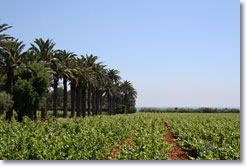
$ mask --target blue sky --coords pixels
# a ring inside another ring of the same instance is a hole
[[[0,23],[8,23],[14,27],[7,33],[24,41],[28,46],[36,38],[52,38],[56,43],[56,49],[65,49],[80,54],[93,54],[97,56],[111,68],[120,70],[122,78],[132,82],[138,93],[137,106],[155,106],[200,107],[204,106],[217,107],[240,107],[240,2],[233,0],[177,0],[173,1],[169,0],[80,0],[61,1],[55,0],[50,1],[46,0],[38,1],[24,0],[20,1],[9,0],[1,2]]]

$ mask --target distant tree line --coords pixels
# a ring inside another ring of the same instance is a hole
[[[44,40],[41,38],[36,39],[26,51],[24,51],[25,44],[17,39],[3,32],[12,27],[3,23],[0,27],[0,114],[6,113],[6,120],[10,121],[13,116],[13,109],[18,113],[18,121],[22,121],[24,116],[28,116],[33,120],[37,120],[37,111],[41,109],[41,120],[47,120],[47,108],[52,109],[54,118],[58,116],[58,108],[63,110],[63,117],[67,118],[69,109],[71,112],[70,118],[77,117],[94,116],[102,114],[102,109],[107,110],[108,115],[114,115],[118,113],[132,113],[136,111],[135,104],[137,93],[130,81],[122,81],[118,70],[114,69],[108,69],[102,62],[98,62],[98,57],[93,55],[76,55],[75,53],[64,50],[54,50],[55,44],[51,39]],[[63,81],[60,86],[59,81]]]
[[[240,111],[239,109],[231,108],[221,108],[223,109],[215,108],[202,107],[200,108],[193,108],[195,109],[189,108],[166,108],[162,109],[154,108],[142,108],[138,111],[140,112],[144,112],[147,113],[145,112],[158,113],[240,113]]]

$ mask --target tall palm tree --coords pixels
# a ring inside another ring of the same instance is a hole
[[[118,103],[119,105],[119,103],[121,99],[121,94],[120,83],[122,82],[118,81],[114,84],[112,91],[113,91],[112,102],[111,101],[112,109],[112,114],[114,114],[114,115],[118,113],[116,107]]]
[[[55,61],[52,61],[51,69],[52,69],[54,73],[53,76],[53,91],[54,89],[53,98],[53,116],[58,117],[58,104],[57,100],[58,96],[58,88],[60,73],[61,63],[60,65],[58,60],[53,60]],[[56,58],[56,53],[55,56]]]
[[[96,81],[94,85],[95,92],[94,90],[95,96],[94,94],[95,99],[92,101],[96,102],[94,103],[95,107],[95,111],[96,115],[101,114],[102,100],[101,101],[103,92],[105,89],[106,79],[107,79],[105,66],[107,65],[103,65],[102,62],[98,62],[100,63],[97,63],[93,69],[94,69],[94,70]]]
[[[85,92],[86,90],[84,89],[85,83],[85,81],[88,77],[88,72],[89,74],[88,68],[85,64],[83,56],[81,54],[81,58],[79,58],[77,57],[72,65],[71,71],[73,76],[73,77],[71,80],[71,118],[74,117],[75,113],[75,104],[76,106],[76,113],[77,111],[76,117],[80,117],[82,112],[83,117],[84,115],[85,117]],[[83,95],[82,93],[83,90]]]
[[[60,72],[63,78],[63,95],[63,118],[66,118],[67,116],[67,102],[68,98],[67,89],[67,83],[69,78],[73,77],[72,72],[70,67],[74,61],[75,54],[71,52],[69,52],[65,50],[58,50],[57,53],[59,55],[58,58],[60,61],[61,65]]]
[[[14,77],[14,72],[17,68],[21,66],[22,62],[22,57],[26,54],[22,52],[26,44],[23,44],[23,42],[18,42],[18,40],[9,40],[2,43],[1,42],[0,55],[0,70],[2,73],[0,74],[7,74],[7,92],[12,95],[13,95]],[[6,116],[6,120],[10,121],[13,115],[13,109],[11,108],[7,111]]]
[[[101,82],[99,88],[99,94],[98,92],[99,98],[98,100],[99,104],[99,114],[102,114],[103,98],[103,94],[104,95],[106,91],[106,87],[108,79],[107,74],[107,69],[103,67],[105,67],[105,65],[103,66],[101,66],[101,70],[100,71],[101,75],[100,82]]]
[[[80,117],[81,115],[81,74],[82,70],[81,59],[77,58],[76,59],[76,69],[74,73],[74,75],[76,79],[75,93],[76,95],[76,117]]]
[[[81,93],[82,83],[82,79],[84,72],[83,63],[81,59],[77,57],[76,60],[76,69],[73,74],[76,79],[75,89],[76,99],[76,117],[80,117],[81,115]]]
[[[88,80],[92,79],[91,78],[91,74],[92,72],[91,67],[88,66],[86,62],[86,59],[82,54],[80,59],[78,59],[78,72],[79,70],[78,79],[78,85],[77,89],[78,93],[76,94],[80,95],[78,97],[78,102],[80,102],[77,107],[81,107],[79,108],[78,109],[78,116],[80,116],[82,112],[82,116],[85,117],[86,115],[86,92]]]
[[[95,112],[95,108],[94,106],[96,106],[91,104],[94,103],[95,96],[92,97],[92,95],[95,95],[94,89],[95,85],[97,81],[95,77],[95,73],[93,69],[96,65],[96,61],[98,60],[98,57],[91,54],[89,57],[86,53],[85,59],[85,63],[88,67],[92,69],[91,75],[90,79],[87,80],[87,104],[88,116],[90,116],[91,114],[91,108],[93,107],[92,112],[92,116],[93,114],[94,115],[96,111]],[[94,93],[92,93],[93,91]]]
[[[110,69],[107,71],[107,75],[109,79],[108,88],[108,94],[107,92],[108,98],[108,111],[110,115],[113,114],[115,114],[115,98],[117,91],[117,83],[120,81],[121,77],[119,75],[119,71],[114,69]]]
[[[123,82],[120,86],[121,90],[123,94],[123,99],[124,103],[126,106],[126,113],[128,113],[130,108],[130,99],[134,99],[134,101],[137,96],[137,93],[135,89],[133,87],[132,83],[126,80],[126,81]]]
[[[70,83],[71,97],[71,113],[70,118],[73,118],[75,116],[76,100],[76,85],[78,81],[77,74],[78,73],[77,66],[77,59],[74,58],[78,55],[76,55],[74,53],[74,57],[71,59],[73,59],[71,64],[70,67],[71,74],[69,78],[70,79]]]
[[[51,70],[51,66],[54,56],[54,48],[55,44],[52,40],[48,39],[45,41],[41,38],[37,39],[35,39],[34,44],[31,44],[31,48],[28,50],[33,52],[36,60],[40,63],[43,63],[47,70],[49,72],[54,74],[55,73]],[[46,101],[41,109],[41,119],[43,120],[47,119],[47,114]],[[48,93],[48,88],[47,91]]]

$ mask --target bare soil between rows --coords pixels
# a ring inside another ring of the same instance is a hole
[[[132,142],[132,136],[130,136],[130,138],[129,136],[123,144],[124,145],[125,144],[127,146],[131,146]],[[114,155],[117,156],[119,152],[120,153],[121,152],[120,148],[116,147],[118,148],[114,148]],[[107,159],[110,160],[117,160],[117,158],[115,157],[111,157],[111,156]]]
[[[164,122],[163,127],[167,129],[167,132],[165,136],[164,136],[167,143],[168,143],[172,146],[171,147],[168,153],[168,157],[172,160],[189,160],[188,154],[189,156],[189,151],[183,149],[175,142],[173,133],[171,132],[166,123],[165,124]],[[126,146],[131,146],[132,144],[132,137],[130,136],[125,140],[123,144],[128,145]],[[114,155],[117,156],[121,151],[121,149],[117,147],[110,151],[114,151]],[[117,158],[115,157],[111,157],[111,156],[107,159],[110,160],[117,160]]]
[[[167,143],[171,144],[171,148],[168,153],[168,157],[172,160],[189,160],[188,153],[189,155],[189,151],[185,150],[184,150],[175,142],[173,134],[168,127],[166,123],[165,124],[164,122],[163,127],[168,129],[167,134],[166,132],[165,138]]]

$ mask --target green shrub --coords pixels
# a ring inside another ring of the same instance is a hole
[[[14,94],[13,98],[15,103],[14,102],[14,107],[18,114],[18,121],[22,121],[23,116],[28,114],[30,118],[33,119],[34,113],[37,109],[41,107],[44,102],[46,94],[46,92],[49,86],[49,75],[45,70],[44,66],[40,64],[36,63],[32,63],[27,65],[27,69],[22,70],[24,69],[18,71],[16,75],[17,79],[15,80],[17,80],[14,87]]]

